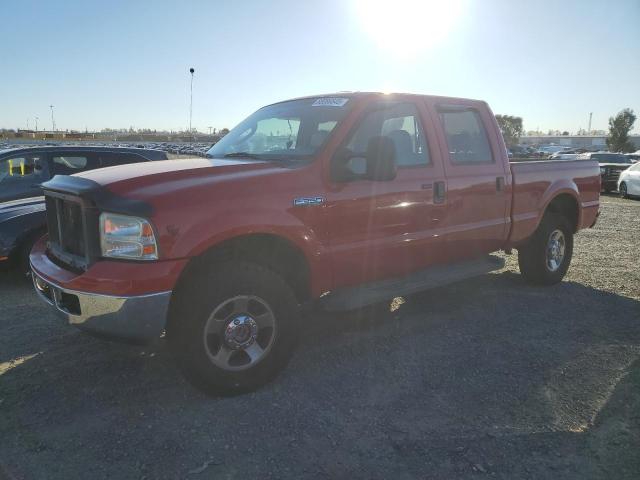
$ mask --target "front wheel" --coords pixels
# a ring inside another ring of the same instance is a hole
[[[619,189],[619,196],[624,199],[629,197],[628,196],[627,186],[625,182],[621,182]]]
[[[208,394],[231,395],[252,391],[273,379],[286,365],[295,347],[298,335],[297,303],[292,290],[279,275],[260,265],[240,262],[212,266],[211,271],[198,274],[178,293],[171,311],[167,333],[169,344],[184,375],[193,385]]]
[[[552,285],[561,281],[567,272],[571,261],[573,249],[573,231],[566,218],[558,214],[548,213],[543,219],[538,228],[526,245],[522,246],[518,252],[518,262],[521,273],[528,282],[538,285]]]

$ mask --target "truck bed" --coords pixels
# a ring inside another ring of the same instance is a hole
[[[540,160],[538,161],[526,161],[510,162],[512,177],[511,229],[509,239],[510,246],[516,246],[531,235],[535,231],[545,209],[552,198],[559,194],[565,194],[576,202],[580,202],[578,210],[577,228],[587,228],[595,222],[599,205],[600,179],[599,165],[596,161],[588,160]]]

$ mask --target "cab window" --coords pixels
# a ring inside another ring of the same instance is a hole
[[[371,139],[378,136],[386,136],[391,139],[395,147],[396,155],[396,162],[399,167],[423,166],[431,163],[425,137],[415,105],[411,103],[383,103],[374,106],[364,117],[352,135],[346,146],[351,152],[364,155],[368,144]],[[364,168],[364,164],[360,158],[362,165],[352,167],[356,170]]]
[[[451,107],[453,108],[441,107],[438,111],[448,146],[450,160],[452,164],[481,164],[494,163],[493,157],[487,135],[480,114],[474,109]]]

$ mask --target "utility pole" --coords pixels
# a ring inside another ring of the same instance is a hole
[[[193,81],[195,69],[192,66],[189,70],[189,71],[191,75],[190,90],[190,99],[189,120],[189,132],[191,135],[192,131],[192,115],[193,85]]]
[[[38,121],[39,117],[37,115],[35,118],[35,131],[37,134],[38,130]]]
[[[54,110],[54,105],[50,105],[51,113],[52,127],[52,131],[54,132],[56,131],[56,127],[54,117],[54,113],[53,108]]]
[[[593,112],[590,112],[589,117],[588,127],[588,131],[587,134],[590,135],[591,133],[592,118]]]
[[[212,129],[213,127],[211,126],[206,127],[209,129],[209,135],[213,134],[212,133]]]

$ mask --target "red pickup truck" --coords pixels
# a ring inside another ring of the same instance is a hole
[[[191,382],[208,393],[231,394],[252,390],[270,380],[286,365],[296,343],[304,306],[319,305],[329,309],[350,309],[500,269],[504,261],[490,252],[518,250],[520,271],[534,284],[550,285],[560,281],[570,265],[574,233],[595,224],[599,209],[600,171],[596,161],[544,161],[509,163],[500,130],[486,102],[410,94],[341,93],[283,101],[257,110],[209,150],[208,158],[163,161],[107,168],[71,176],[57,176],[44,185],[49,235],[36,244],[30,256],[35,291],[70,323],[95,334],[144,340],[165,334],[180,367]]]

